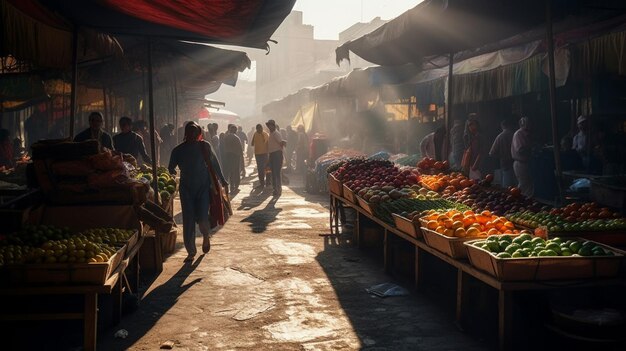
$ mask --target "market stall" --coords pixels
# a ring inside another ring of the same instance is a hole
[[[392,273],[398,262],[408,262],[395,260],[398,245],[413,247],[412,264],[413,279],[416,289],[421,287],[424,271],[431,268],[423,262],[426,255],[435,257],[456,270],[456,320],[461,324],[467,307],[469,292],[476,286],[469,283],[468,278],[472,277],[498,291],[498,336],[500,349],[511,349],[513,340],[514,320],[513,298],[519,292],[623,286],[622,271],[624,252],[614,247],[585,238],[594,228],[601,232],[613,231],[621,237],[626,236],[626,220],[618,215],[590,204],[551,209],[519,195],[517,190],[496,189],[490,186],[490,176],[479,184],[454,173],[447,174],[421,175],[416,169],[406,168],[402,170],[389,162],[362,158],[346,160],[328,176],[330,195],[330,217],[331,233],[339,233],[342,208],[351,208],[357,212],[353,240],[358,247],[369,246],[381,251],[386,272]],[[562,224],[559,216],[565,213],[571,214],[574,208],[597,214],[587,221],[576,217],[576,224],[567,216]],[[554,218],[545,223],[541,222],[542,215],[535,215],[547,210]],[[520,211],[531,218],[523,220]]]

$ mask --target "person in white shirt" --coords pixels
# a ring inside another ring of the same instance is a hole
[[[579,130],[577,134],[573,138],[572,149],[578,152],[582,159],[585,167],[589,165],[588,143],[589,123],[586,116],[580,115],[577,120],[577,125]]]
[[[534,193],[534,185],[529,164],[531,153],[531,142],[529,130],[530,128],[528,117],[522,117],[519,122],[520,128],[514,133],[511,146],[511,155],[514,161],[513,166],[515,175],[518,180],[518,187],[521,191],[522,194],[528,197],[532,197]]]
[[[421,156],[422,158],[427,157],[432,158],[438,160],[442,160],[443,148],[445,131],[445,127],[440,127],[435,131],[425,136],[422,140],[420,144]]]
[[[274,120],[271,119],[266,122],[266,125],[270,131],[268,143],[269,164],[272,174],[273,196],[280,196],[282,192],[282,177],[281,173],[283,164],[283,150],[287,144],[278,130]]]

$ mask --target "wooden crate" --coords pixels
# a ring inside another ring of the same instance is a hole
[[[328,177],[328,188],[330,192],[338,196],[343,196],[343,184],[336,178],[331,174],[329,174]]]
[[[445,254],[454,258],[467,258],[467,251],[464,245],[464,242],[475,239],[475,237],[471,238],[461,238],[445,236],[433,230],[422,227],[421,230],[426,244]]]
[[[356,196],[353,190],[348,187],[344,184],[343,187],[343,197],[349,202],[353,204],[357,204]]]
[[[422,236],[421,228],[418,224],[414,223],[409,219],[394,213],[391,214],[393,218],[396,226],[399,230],[417,239],[421,238]]]
[[[374,216],[374,213],[376,205],[372,203],[370,203],[365,200],[357,195],[356,198],[360,207],[368,213],[373,216]]]
[[[104,284],[109,277],[115,270],[123,260],[127,248],[125,245],[106,262],[90,263],[74,263],[28,264],[14,265],[5,267],[6,271],[5,277],[9,279],[8,283],[12,285],[47,284],[88,284],[99,285]]]
[[[490,274],[502,281],[526,281],[580,279],[609,278],[618,276],[621,264],[624,257],[623,253],[608,246],[600,244],[604,249],[612,251],[616,256],[570,257],[525,257],[505,259],[499,258],[488,251],[473,245],[479,239],[464,242],[470,262],[473,266]]]
[[[170,254],[174,252],[176,246],[177,236],[178,232],[176,228],[173,228],[170,232],[166,233],[161,233],[161,241],[162,253],[163,255],[168,254]]]

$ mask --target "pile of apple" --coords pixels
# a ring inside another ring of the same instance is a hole
[[[392,163],[388,161],[365,159],[357,159],[346,163],[333,173],[336,178],[356,193],[358,193],[365,188],[380,187],[382,191],[382,187],[392,187],[398,189],[409,187],[416,185],[419,181],[419,173],[417,169],[405,168],[401,169],[397,167]]]
[[[591,202],[589,203],[572,203],[564,207],[552,209],[549,213],[552,215],[557,215],[562,217],[569,222],[575,222],[580,220],[595,219],[604,219],[621,218],[620,214],[613,212],[608,208],[601,208],[595,203]]]
[[[445,172],[449,170],[449,165],[448,161],[438,161],[432,158],[425,157],[417,163],[417,167],[420,173],[425,174],[433,174]]]
[[[492,189],[481,187],[477,185],[473,185],[460,191],[444,197],[449,200],[459,202],[479,211],[488,210],[493,212],[499,215],[503,215],[520,211],[533,210],[539,211],[544,208],[541,204],[526,197],[522,196],[518,188],[512,188],[506,191]]]

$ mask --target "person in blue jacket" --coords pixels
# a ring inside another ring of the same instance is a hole
[[[220,186],[229,187],[222,173],[219,161],[211,148],[210,143],[202,139],[202,129],[196,122],[188,122],[185,127],[185,140],[172,150],[168,168],[171,174],[176,174],[176,168],[180,169],[180,186],[179,190],[181,202],[183,222],[183,232],[184,244],[188,254],[185,262],[193,261],[196,254],[195,235],[195,223],[198,223],[203,239],[202,249],[205,254],[210,250],[210,226],[209,209],[212,193],[212,178],[208,172],[206,159],[210,157],[210,163],[215,174],[221,184],[214,184],[218,187]]]

